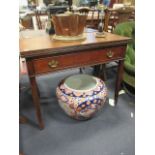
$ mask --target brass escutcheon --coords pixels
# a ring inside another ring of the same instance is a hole
[[[112,51],[108,51],[110,52],[107,52],[107,56],[110,58],[112,58],[114,53]]]
[[[56,68],[58,65],[58,61],[54,60],[50,60],[52,61],[48,62],[48,66],[51,68]]]

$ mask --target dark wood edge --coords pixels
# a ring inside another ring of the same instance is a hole
[[[73,53],[77,51],[91,50],[89,49],[94,50],[95,48],[95,50],[108,47],[121,46],[125,45],[131,40],[133,40],[129,38],[129,39],[118,41],[114,41],[107,43],[109,42],[103,43],[104,42],[98,43],[92,43],[83,45],[71,46],[63,47],[59,48],[55,48],[42,50],[38,50],[26,52],[25,53],[23,52],[19,53],[21,54],[21,58],[22,57],[28,58],[41,56],[45,55],[47,56],[49,55],[53,56],[57,54],[64,53],[62,54]],[[36,51],[38,52],[35,52]]]

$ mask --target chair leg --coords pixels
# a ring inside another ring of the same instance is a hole
[[[83,72],[81,67],[80,70],[80,74],[84,73]]]
[[[93,75],[95,76],[99,76],[100,69],[100,65],[96,65],[95,64],[94,69]]]
[[[94,66],[94,75],[98,77],[99,77],[105,81],[107,79],[106,76],[106,64],[101,64],[103,65],[98,65]]]
[[[84,70],[86,69],[83,67],[81,68],[80,69],[80,74],[84,74],[86,72]]]
[[[106,71],[106,64],[102,64],[101,67],[100,77],[105,81],[107,80]]]
[[[24,124],[28,122],[27,118],[23,116],[19,116],[19,123]]]

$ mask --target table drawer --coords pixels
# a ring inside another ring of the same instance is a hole
[[[38,59],[34,60],[33,61],[34,66],[35,74],[39,74],[43,73],[50,72],[63,69],[70,68],[79,67],[89,65],[93,65],[116,60],[123,58],[124,58],[125,52],[125,48],[127,48],[123,46],[121,47],[115,47],[91,51],[85,51],[73,53],[66,54],[64,55],[54,56],[43,58]]]

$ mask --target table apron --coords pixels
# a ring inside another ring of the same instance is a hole
[[[43,57],[44,58],[31,59],[31,61],[33,65],[33,73],[31,70],[31,74],[28,76],[33,76],[43,74],[60,70],[64,70],[64,69],[80,67],[98,65],[96,64],[101,64],[118,60],[123,60],[125,56],[125,52],[126,46],[120,46],[118,47],[112,47],[98,50],[84,51],[72,53],[62,55]]]

